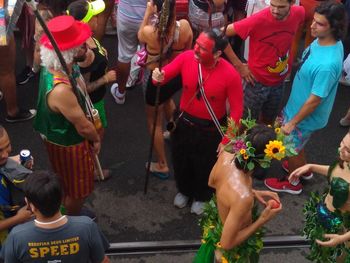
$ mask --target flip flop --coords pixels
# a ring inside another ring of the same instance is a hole
[[[97,182],[101,182],[106,181],[111,178],[111,175],[112,173],[110,169],[103,169],[102,171],[104,176],[104,180],[99,179],[96,173],[94,173],[94,181]]]
[[[168,179],[170,175],[169,172],[164,172],[158,171],[154,168],[156,164],[156,162],[151,162],[150,169],[150,174],[158,178],[163,180]],[[146,170],[147,168],[148,162],[146,162]]]

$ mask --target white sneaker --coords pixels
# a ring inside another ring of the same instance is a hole
[[[340,122],[339,122],[341,126],[346,127],[350,126],[350,120],[345,117],[341,119]]]
[[[168,132],[167,130],[163,132],[163,137],[165,140],[169,140],[171,135],[169,131]]]
[[[350,86],[350,80],[348,80],[343,74],[339,81],[339,83],[345,86]]]
[[[194,214],[201,215],[203,213],[204,209],[204,207],[205,203],[203,202],[197,201],[193,201],[192,204],[191,209],[191,213],[196,213]]]
[[[114,98],[117,104],[124,104],[125,102],[125,91],[124,93],[120,93],[118,87],[118,83],[114,83],[111,87],[111,94]]]
[[[179,208],[184,208],[187,204],[189,200],[189,197],[186,196],[179,192],[178,192],[175,197],[174,200],[174,206],[178,207]]]

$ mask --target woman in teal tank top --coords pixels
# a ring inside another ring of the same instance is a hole
[[[339,159],[332,165],[307,164],[297,169],[290,175],[289,180],[291,182],[298,180],[301,175],[310,172],[320,174],[328,177],[329,186],[323,196],[312,191],[310,199],[304,206],[305,223],[303,231],[304,235],[311,240],[310,254],[306,257],[314,262],[350,262],[350,198],[349,194],[350,184],[350,131],[349,131],[342,140],[338,149],[339,153]]]

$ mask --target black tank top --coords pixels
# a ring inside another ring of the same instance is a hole
[[[93,51],[95,56],[94,60],[91,65],[85,68],[80,68],[81,73],[84,74],[90,72],[90,78],[89,82],[93,82],[100,78],[105,74],[107,70],[108,62],[107,58],[106,51],[102,46],[96,39],[92,38],[95,43],[96,47],[91,50]],[[98,101],[102,100],[106,92],[106,85],[102,85],[95,90],[90,93],[89,94],[90,98],[92,102],[93,103],[100,102]]]

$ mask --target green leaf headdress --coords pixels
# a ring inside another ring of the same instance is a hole
[[[291,141],[289,136],[287,136],[281,131],[280,124],[275,124],[273,128],[276,134],[276,139],[272,140],[265,146],[264,153],[257,155],[255,151],[256,151],[251,142],[247,139],[248,131],[257,125],[255,119],[251,119],[250,115],[245,119],[240,119],[241,128],[237,125],[233,119],[229,118],[227,128],[223,128],[226,134],[223,142],[225,150],[233,154],[244,170],[248,170],[250,171],[254,169],[256,164],[259,164],[262,168],[266,168],[270,167],[272,160],[275,159],[280,160],[286,157],[297,155],[294,145]]]

